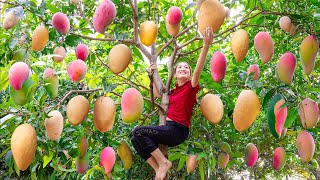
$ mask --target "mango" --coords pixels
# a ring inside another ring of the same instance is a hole
[[[105,30],[114,20],[116,16],[116,8],[114,4],[111,0],[105,0],[97,7],[93,16],[93,23],[94,29],[98,32],[102,34],[104,34]]]
[[[273,167],[275,170],[279,170],[283,168],[285,164],[286,160],[286,153],[284,149],[282,148],[284,147],[279,147],[275,149],[273,156]]]
[[[42,25],[38,25],[40,26],[37,26],[33,33],[32,38],[32,43],[31,41],[32,49],[37,52],[43,49],[46,45],[49,39],[49,33],[48,29],[44,26]]]
[[[34,83],[31,78],[30,76],[23,84],[21,89],[20,90],[16,90],[11,87],[10,88],[10,95],[13,100],[15,104],[20,105],[25,105],[30,99],[31,89]]]
[[[180,23],[176,25],[170,25],[168,21],[166,19],[166,29],[168,33],[171,37],[173,37],[177,36],[180,31]]]
[[[248,51],[249,47],[249,36],[247,32],[245,30],[241,29],[237,31],[232,35],[231,42],[231,49],[237,62],[241,62],[245,57]]]
[[[35,155],[37,143],[37,135],[35,129],[30,125],[26,123],[25,124],[19,125],[14,131],[11,138],[11,148],[13,156],[14,159],[19,169],[23,171],[27,169],[33,160]]]
[[[44,86],[51,99],[52,100],[56,98],[58,94],[58,88],[59,80],[57,75],[53,69],[49,68],[47,68],[44,72],[43,79],[44,77]]]
[[[63,127],[63,118],[62,114],[58,111],[56,110],[52,110],[54,111],[49,112],[48,116],[50,117],[48,118],[46,118],[44,123],[47,134],[50,140],[54,140],[59,139],[62,133]]]
[[[129,170],[131,168],[132,164],[132,154],[128,144],[127,141],[124,140],[123,139],[118,147],[118,153],[123,164],[124,168],[124,170]]]
[[[228,153],[225,153],[223,152],[219,154],[218,157],[218,163],[220,167],[224,169],[224,167],[225,169],[229,161],[229,157]]]
[[[109,97],[102,96],[98,98],[97,99],[94,105],[94,114],[93,112],[94,120],[94,124],[97,129],[101,132],[103,133],[111,129],[113,126],[115,120],[116,112],[116,107],[114,101]]]
[[[15,61],[15,62],[28,60],[30,58],[30,54],[27,49],[21,48],[23,49],[16,50],[13,55],[11,59]]]
[[[66,55],[66,51],[64,47],[60,46],[58,47],[56,47],[53,52],[53,53],[55,56],[53,58],[55,62],[60,62],[64,60],[62,59],[64,59]]]
[[[249,128],[252,124],[259,114],[260,110],[260,104],[259,97],[251,90],[243,90],[238,97],[238,98],[235,105],[233,117],[233,123],[236,129],[241,132]]]
[[[173,6],[169,8],[167,13],[167,17],[166,15],[168,21],[170,25],[176,25],[180,23],[182,19],[182,12],[180,8],[175,6]]]
[[[7,30],[12,28],[13,27],[18,23],[19,19],[13,10],[12,10],[8,12],[5,17],[3,21],[3,28]]]
[[[105,147],[102,151],[100,155],[100,166],[101,164],[104,168],[105,172],[105,174],[107,174],[111,173],[112,170],[116,160],[116,156],[115,152],[112,147]]]
[[[55,29],[61,34],[65,35],[69,32],[70,28],[70,23],[68,18],[65,14],[61,12],[58,12],[54,14],[52,18],[52,24]]]
[[[253,64],[252,66],[251,64],[247,71],[247,75],[252,74],[250,73],[254,73],[253,76],[253,80],[258,80],[260,76],[260,70],[258,65],[257,64]]]
[[[246,165],[250,167],[253,167],[256,163],[258,159],[258,150],[256,146],[252,143],[248,143],[246,146],[245,151],[245,155]]]
[[[226,72],[227,65],[227,61],[225,56],[222,52],[218,51],[216,52],[215,52],[210,62],[211,75],[213,79],[215,82],[219,82],[224,79]]]
[[[209,122],[213,124],[218,124],[221,120],[223,118],[224,110],[223,103],[219,97],[213,94],[206,94],[202,99],[200,103],[200,109],[202,113]]]
[[[188,174],[192,173],[194,171],[198,164],[198,161],[196,160],[198,156],[199,155],[192,154],[188,156],[187,166],[187,170]]]
[[[69,63],[67,68],[67,72],[70,78],[73,82],[77,82],[81,80],[85,77],[87,71],[87,67],[84,61],[78,59],[78,60],[73,61]]]
[[[129,88],[122,94],[121,101],[121,110],[122,120],[126,122],[127,123],[132,123],[138,120],[140,117],[143,111],[144,101],[143,103],[143,98],[141,94],[137,89],[133,88]]]
[[[67,110],[66,114],[69,121],[72,125],[77,125],[79,124],[85,119],[89,112],[90,107],[89,102],[85,97],[81,95],[77,95],[71,99],[70,100],[67,105]]]
[[[9,72],[9,82],[12,88],[16,90],[20,90],[22,87],[25,81],[28,79],[29,75],[29,67],[26,63],[22,62],[16,62],[10,67]]]
[[[254,46],[256,49],[261,59],[263,64],[264,64],[270,61],[271,60],[274,53],[274,44],[272,38],[269,34],[270,33],[264,32],[260,32],[255,36],[254,41]]]
[[[286,120],[287,114],[287,106],[280,108],[285,102],[281,94],[276,94],[271,100],[268,106],[268,108],[267,115],[269,128],[272,135],[277,138],[281,137],[282,135],[283,128]]]
[[[87,59],[89,51],[87,46],[83,44],[79,44],[75,49],[75,53],[78,60],[79,59],[85,61]]]
[[[296,144],[300,158],[302,161],[303,162],[308,162],[312,159],[315,152],[315,143],[313,138],[311,134],[306,130],[304,130],[299,133],[297,137],[297,141]]]
[[[296,66],[296,59],[295,55],[290,52],[287,52],[281,56],[278,63],[276,68],[276,72],[277,78],[285,84],[290,85],[292,82],[294,73]]]
[[[220,27],[223,23],[226,16],[226,12],[223,5],[217,0],[206,0],[208,1],[204,1],[200,7],[198,15],[198,28],[202,35],[204,35],[205,29],[208,27],[212,27],[213,31],[213,33],[217,32]]]
[[[291,27],[289,33],[291,34],[289,35],[295,36],[297,34],[298,30],[298,28],[295,24],[291,23]]]
[[[196,0],[197,10],[199,11],[201,6],[203,3],[204,2],[207,0]]]
[[[129,48],[129,47],[124,44],[118,44],[111,49],[108,56],[108,66],[110,69],[114,74],[118,74],[124,71],[128,66],[132,58],[132,54],[130,49]]]
[[[79,142],[78,145],[79,153],[79,157],[83,157],[85,156],[88,149],[88,142],[86,138],[87,137],[82,137]]]
[[[230,154],[231,153],[231,149],[230,145],[226,142],[221,142],[219,145],[220,149],[224,152]]]
[[[317,54],[319,50],[319,43],[315,35],[309,35],[303,40],[300,46],[300,57],[302,64],[303,70],[306,75],[310,75],[314,68]]]
[[[280,18],[279,23],[281,29],[287,32],[290,32],[291,26],[292,25],[291,20],[288,16],[284,16]]]
[[[151,46],[156,40],[156,39],[158,32],[158,28],[156,24],[152,21],[144,21],[140,26],[140,40],[143,45],[147,46]]]
[[[85,174],[88,169],[89,165],[89,158],[87,153],[84,157],[80,157],[80,156],[77,157],[75,162],[77,171],[81,174]]]
[[[305,98],[301,103],[299,110],[299,114],[302,125],[305,128],[311,128],[315,126],[316,126],[317,123],[320,117],[320,111],[318,106],[316,102],[309,98]]]

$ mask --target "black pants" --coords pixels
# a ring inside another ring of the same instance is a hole
[[[187,139],[189,132],[189,128],[186,127],[180,124],[173,121],[167,121],[166,125],[162,126],[140,126],[135,128],[132,133],[133,137],[131,139],[132,144],[136,150],[139,155],[145,160],[146,160],[151,157],[151,152],[158,148],[158,144],[164,144],[169,146],[170,147],[178,145],[185,141]]]

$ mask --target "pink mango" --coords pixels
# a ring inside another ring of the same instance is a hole
[[[88,48],[87,46],[83,44],[80,44],[76,47],[75,52],[77,58],[82,60],[85,61],[87,59],[88,55]]]
[[[58,12],[54,14],[52,18],[52,24],[53,26],[59,33],[64,35],[67,34],[70,28],[70,23],[68,18],[64,13]]]
[[[171,6],[173,7],[170,7],[167,13],[167,18],[170,25],[176,25],[180,23],[182,19],[182,12],[180,8],[175,6]]]
[[[68,64],[67,72],[72,81],[77,82],[83,79],[86,73],[87,69],[87,67],[84,61],[80,60],[76,60],[71,62]]]
[[[100,165],[102,165],[103,166],[105,170],[105,174],[107,174],[111,173],[112,170],[116,160],[116,155],[114,149],[111,147],[105,147],[102,151],[100,155]]]
[[[300,46],[300,56],[304,73],[307,75],[308,75],[313,71],[315,64],[316,57],[319,50],[319,44],[315,35],[309,35],[303,40]]]
[[[310,128],[314,127],[317,123],[320,117],[320,111],[318,106],[316,102],[311,99],[307,98],[302,101],[302,102],[299,109],[299,114],[302,125],[305,128]]]
[[[137,121],[140,117],[142,113],[144,104],[142,95],[141,94],[137,89],[133,88],[130,88],[126,90],[125,91],[122,95],[121,100],[121,107],[122,119],[127,123],[131,123]]]
[[[274,44],[272,38],[269,34],[270,33],[264,32],[260,32],[255,36],[254,41],[254,45],[256,49],[259,54],[263,64],[264,64],[270,61],[271,60],[274,53]]]
[[[288,85],[290,85],[292,82],[294,73],[296,66],[296,59],[295,55],[290,52],[287,52],[281,56],[277,65],[276,70],[277,76],[279,80]]]
[[[286,157],[286,153],[284,149],[282,148],[284,147],[279,147],[275,149],[273,157],[273,168],[276,170],[280,170],[285,165]]]
[[[116,8],[114,4],[111,0],[104,0],[97,8],[93,16],[93,25],[95,30],[100,33],[104,34],[104,32],[107,26],[109,26],[114,20],[116,16]]]
[[[88,169],[89,163],[89,159],[88,154],[83,157],[78,156],[76,159],[76,163],[75,161],[77,171],[81,174],[85,174]]]
[[[314,140],[312,136],[308,131],[304,130],[299,133],[297,137],[297,146],[298,152],[300,157],[303,162],[308,162],[312,159],[315,152],[315,144]]]
[[[220,82],[225,77],[226,71],[227,61],[225,56],[222,52],[218,51],[216,52],[215,52],[210,62],[211,74],[212,77],[215,82]]]
[[[9,82],[13,89],[18,90],[20,90],[21,89],[23,84],[27,79],[29,76],[29,68],[27,64],[23,62],[16,62],[10,67],[9,72]]]
[[[285,100],[284,99],[280,99],[275,105],[274,107],[275,121],[275,129],[277,133],[279,136],[280,138],[283,128],[283,127],[285,123],[287,115],[287,108],[286,106],[281,108],[281,107],[285,102]]]
[[[258,65],[254,64],[252,66],[251,64],[247,71],[247,75],[248,75],[253,72],[254,73],[253,78],[253,80],[258,80],[260,76],[260,70]]]
[[[250,167],[254,166],[258,159],[258,150],[256,146],[252,143],[248,143],[246,146],[245,153],[246,165]]]

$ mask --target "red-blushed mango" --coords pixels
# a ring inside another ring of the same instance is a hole
[[[23,171],[27,169],[33,160],[35,155],[37,143],[37,137],[35,129],[30,125],[26,123],[25,124],[19,125],[14,131],[11,138],[11,148],[13,156],[14,159],[19,169]]]
[[[69,121],[72,125],[77,125],[81,123],[86,117],[88,114],[90,107],[89,101],[83,96],[82,95],[78,95],[70,99],[70,100],[67,105],[67,110],[66,114]]]
[[[16,62],[10,67],[9,72],[9,82],[12,88],[16,90],[20,90],[21,89],[24,82],[28,79],[29,75],[29,67],[26,63],[22,62]]]
[[[148,46],[152,45],[156,40],[156,38],[158,33],[158,29],[156,24],[152,21],[144,21],[140,26],[140,40],[143,45]]]
[[[76,60],[71,62],[68,64],[67,72],[69,76],[73,82],[77,82],[81,80],[85,77],[87,71],[87,67],[84,61],[80,60]]]
[[[247,166],[251,167],[255,165],[258,159],[258,150],[256,146],[252,143],[248,143],[246,146],[245,150],[245,154],[246,164]]]
[[[217,0],[208,0],[204,2],[203,2],[199,10],[198,17],[198,23],[199,31],[200,31],[202,35],[204,35],[205,29],[208,27],[212,27],[213,33],[217,32],[220,27],[223,23],[226,16],[226,12],[223,5]]]
[[[127,141],[123,140],[122,140],[117,150],[118,150],[118,154],[122,162],[123,162],[124,170],[129,170],[131,168],[132,164],[132,154],[128,144]]]
[[[116,155],[114,149],[111,147],[105,147],[102,151],[100,155],[100,166],[101,164],[104,168],[105,172],[105,174],[109,174],[112,170],[116,160]]]
[[[286,153],[284,149],[282,148],[284,147],[279,147],[275,149],[273,156],[273,167],[275,170],[279,170],[283,168],[285,164],[286,160]]]
[[[82,137],[79,142],[78,145],[79,153],[79,157],[83,157],[85,156],[88,149],[88,142],[86,138],[87,137]]]
[[[278,79],[285,84],[290,85],[292,82],[294,73],[296,66],[296,58],[294,54],[290,52],[287,52],[281,56],[277,65],[276,70],[276,74]]]
[[[275,130],[279,137],[280,137],[286,120],[287,116],[287,106],[281,107],[284,103],[285,105],[285,101],[284,99],[280,99],[275,105],[274,107],[275,123]]]
[[[316,57],[319,50],[319,44],[315,35],[309,35],[303,40],[300,46],[300,57],[302,64],[303,70],[306,75],[308,75],[313,71],[315,64]]]
[[[249,128],[259,114],[260,110],[260,104],[259,97],[251,90],[243,90],[238,97],[238,98],[235,105],[233,117],[233,123],[236,129],[241,132]]]
[[[300,158],[303,162],[308,162],[312,159],[315,152],[315,143],[313,138],[311,134],[306,130],[304,130],[299,133],[297,137],[297,142],[296,144]]]
[[[56,47],[53,52],[53,53],[55,56],[53,58],[55,62],[60,62],[64,60],[62,59],[64,59],[66,55],[66,51],[64,47],[60,46],[58,47]]]
[[[170,25],[166,19],[166,29],[168,33],[171,37],[173,37],[177,36],[180,30],[180,23],[175,25]]]
[[[10,29],[16,25],[18,23],[19,19],[13,10],[11,10],[11,11],[7,13],[3,21],[3,28],[6,29]]]
[[[188,174],[192,173],[194,171],[198,164],[198,161],[196,160],[198,156],[199,155],[196,155],[192,154],[188,156],[187,166],[187,170]]]
[[[81,174],[85,174],[88,169],[89,165],[89,157],[87,153],[84,157],[80,157],[80,156],[77,157],[75,162],[77,171]]]
[[[83,44],[79,44],[75,49],[75,53],[78,60],[79,59],[85,61],[87,59],[89,51],[87,46]]]
[[[47,68],[44,72],[44,77],[43,75],[44,81],[44,86],[51,99],[52,100],[56,98],[58,94],[58,88],[59,80],[57,75],[53,69],[49,68]]]
[[[253,80],[258,80],[260,76],[260,70],[258,65],[257,64],[253,64],[252,66],[251,64],[247,71],[247,75],[251,74],[249,73],[254,73],[253,76]]]
[[[219,144],[220,149],[224,152],[228,153],[229,155],[231,153],[231,149],[230,145],[226,142],[223,142]]]
[[[213,124],[218,124],[221,120],[223,118],[224,110],[223,103],[219,97],[213,94],[206,94],[202,99],[200,103],[200,109],[202,113],[209,122]]]
[[[98,32],[102,34],[104,34],[105,30],[114,20],[116,16],[116,8],[114,4],[111,0],[104,0],[97,8],[93,16],[93,23],[94,29]]]
[[[216,52],[215,52],[210,62],[211,75],[213,79],[215,82],[219,82],[224,79],[226,72],[227,65],[227,61],[225,56],[222,52],[218,51]]]
[[[54,111],[49,112],[48,116],[50,117],[48,118],[46,118],[45,121],[44,126],[45,124],[46,131],[49,138],[49,139],[54,140],[58,139],[61,136],[63,128],[63,118],[62,114],[58,111],[56,110],[52,110]]]
[[[288,16],[284,16],[280,18],[279,23],[281,29],[287,32],[290,32],[291,27],[292,23],[291,25],[291,20]]]
[[[70,28],[70,23],[68,18],[65,14],[61,12],[58,12],[54,14],[52,18],[52,24],[53,26],[59,33],[64,35],[68,33]]]
[[[274,53],[274,44],[272,38],[269,34],[270,33],[264,32],[260,32],[255,36],[254,41],[254,45],[257,51],[258,52],[263,64],[264,64],[270,61],[271,60]]]
[[[292,22],[291,26],[290,31],[289,30],[290,35],[295,36],[296,35],[298,31],[298,27],[294,24]]]
[[[38,25],[40,26],[37,26],[33,33],[32,38],[32,43],[31,41],[32,49],[37,52],[43,49],[46,45],[49,39],[49,33],[48,29],[44,26],[42,25]]]
[[[237,62],[241,62],[245,57],[248,51],[249,47],[249,38],[248,34],[245,30],[241,29],[237,31],[232,35],[231,42],[231,48],[235,58]]]
[[[132,56],[131,51],[128,46],[127,46],[124,44],[118,44],[111,49],[108,56],[108,65],[111,70],[114,74],[118,74],[124,71],[128,66],[131,60]]]
[[[226,14],[225,18],[226,20],[229,16],[230,18],[230,9],[227,7],[225,7],[225,14]]]
[[[140,117],[142,113],[144,104],[142,95],[141,94],[137,89],[133,88],[129,88],[123,92],[121,99],[121,108],[122,120],[126,122],[127,123],[132,123],[138,120]]]
[[[220,167],[224,169],[224,167],[225,169],[229,161],[229,155],[230,154],[226,153],[223,152],[219,154],[218,157],[218,163]]]
[[[167,20],[170,25],[176,25],[180,23],[182,19],[182,12],[180,8],[175,6],[171,6],[173,7],[170,7],[167,13],[167,17],[166,15]]]
[[[318,106],[316,102],[309,98],[305,98],[301,103],[299,110],[299,114],[302,125],[305,128],[311,128],[315,126],[316,126],[317,123],[320,117],[320,111]]]
[[[30,99],[30,95],[31,93],[30,88],[32,88],[34,83],[31,78],[30,76],[23,84],[21,89],[20,90],[16,90],[11,87],[10,88],[10,95],[12,98],[15,104],[23,106],[21,105],[23,105],[27,103]]]
[[[94,124],[97,129],[103,133],[111,129],[113,126],[115,119],[116,111],[116,107],[114,101],[109,97],[102,96],[98,98],[97,99],[94,105],[94,114],[93,112],[94,118]]]

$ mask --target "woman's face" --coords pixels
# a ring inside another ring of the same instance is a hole
[[[183,62],[179,63],[176,67],[175,76],[177,79],[183,80],[184,79],[189,80],[190,78],[190,67],[187,63]]]

